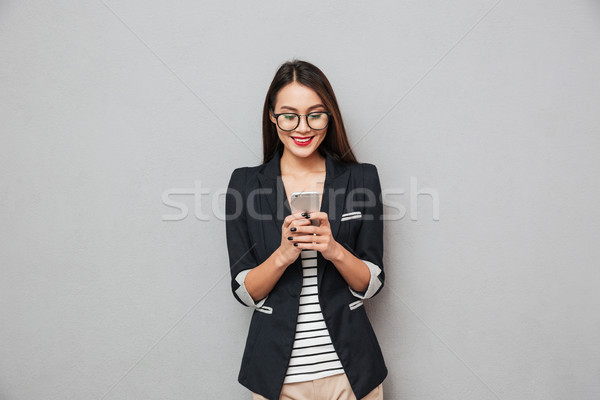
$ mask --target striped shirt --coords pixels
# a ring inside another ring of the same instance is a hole
[[[300,296],[300,302],[292,353],[284,381],[284,384],[289,383],[313,380],[345,372],[333,345],[319,304],[317,278],[317,250],[302,249],[301,253],[303,276],[303,284]]]

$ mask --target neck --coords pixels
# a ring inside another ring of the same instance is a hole
[[[291,174],[296,176],[311,173],[325,171],[325,157],[322,156],[317,149],[310,155],[306,157],[299,157],[289,152],[284,147],[284,150],[280,162],[280,166],[281,174],[284,175]]]

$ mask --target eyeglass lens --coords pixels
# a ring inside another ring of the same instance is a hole
[[[306,115],[307,124],[311,129],[318,130],[322,129],[326,127],[329,121],[327,113],[313,112]],[[299,124],[299,118],[298,114],[288,113],[278,115],[277,122],[281,130],[292,130],[296,128]]]

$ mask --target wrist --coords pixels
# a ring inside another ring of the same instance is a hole
[[[345,256],[345,248],[338,242],[336,242],[336,245],[333,257],[331,261],[335,263],[338,262],[342,261]]]
[[[274,252],[272,256],[273,258],[273,262],[276,267],[276,268],[281,269],[285,268],[289,265],[287,264],[286,264],[285,260],[282,254],[282,250],[279,246]]]

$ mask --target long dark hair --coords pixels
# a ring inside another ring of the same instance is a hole
[[[270,119],[269,110],[274,107],[277,95],[280,89],[291,82],[295,82],[312,89],[319,95],[328,111],[332,113],[325,138],[318,149],[322,156],[328,155],[337,160],[349,163],[358,163],[351,149],[346,133],[336,97],[330,83],[322,71],[317,67],[309,62],[293,59],[282,64],[277,71],[268,90],[263,109],[263,163],[268,162],[277,152],[283,149],[283,144],[279,139],[276,127]]]

